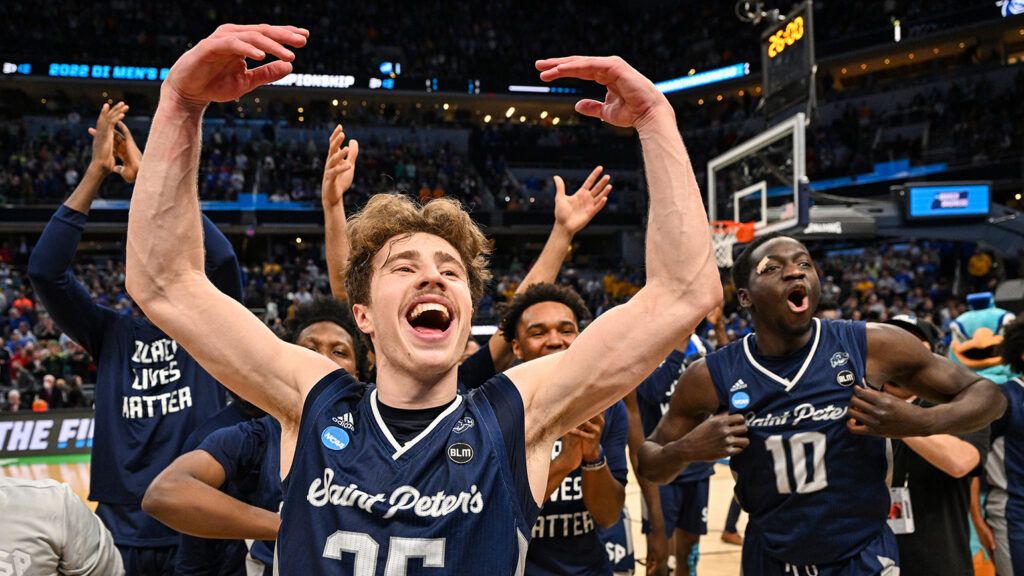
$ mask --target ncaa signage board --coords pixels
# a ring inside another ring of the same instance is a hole
[[[89,454],[92,448],[95,419],[94,410],[59,410],[43,412],[9,412],[0,414],[0,458],[82,454]]]

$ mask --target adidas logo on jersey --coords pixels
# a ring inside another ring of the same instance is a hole
[[[746,384],[742,379],[737,380],[731,388],[730,387],[730,392],[734,392],[748,388]]]
[[[339,417],[333,417],[332,420],[334,422],[339,426],[350,431],[354,431],[354,420],[350,412],[349,412]]]

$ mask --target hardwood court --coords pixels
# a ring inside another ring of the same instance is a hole
[[[709,534],[702,538],[700,549],[701,558],[698,567],[698,576],[735,576],[739,575],[740,547],[725,544],[720,539],[734,484],[731,474],[727,466],[715,465],[716,474],[711,478],[709,509]],[[89,456],[66,456],[0,460],[0,476],[36,479],[53,479],[68,483],[74,492],[94,509],[96,504],[87,500],[89,485],[90,463]],[[626,499],[632,519],[633,540],[637,559],[642,561],[646,554],[646,543],[641,530],[641,505],[640,490],[631,469]],[[747,518],[744,513],[739,524],[742,533]],[[643,566],[637,566],[637,575],[644,574]]]

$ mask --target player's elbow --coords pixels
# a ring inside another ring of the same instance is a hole
[[[173,507],[173,495],[175,492],[175,481],[166,474],[160,474],[150,485],[146,491],[141,505],[144,512],[149,515],[159,520],[163,521],[167,514]]]
[[[638,455],[638,465],[635,471],[638,477],[644,480],[655,484],[662,485],[666,484],[672,480],[670,474],[662,471],[655,465],[653,452],[657,450],[651,441],[647,440],[641,448]]]
[[[57,279],[63,272],[63,270],[55,270],[46,255],[37,250],[33,250],[30,255],[26,273],[33,284],[41,284],[51,282]]]

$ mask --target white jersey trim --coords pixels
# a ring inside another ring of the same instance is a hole
[[[799,381],[807,370],[815,355],[820,341],[821,323],[819,319],[814,318],[815,328],[814,341],[811,349],[807,355],[799,371],[792,380],[784,378],[765,368],[758,363],[751,351],[749,342],[753,334],[747,335],[743,340],[743,346],[746,357],[753,367],[762,373],[783,386],[788,393]]]
[[[398,442],[391,433],[383,419],[378,408],[377,388],[371,392],[370,402],[375,421],[378,427],[395,450],[392,456],[393,460],[397,460],[405,453],[415,446],[418,442],[424,438],[444,419],[459,407],[463,400],[462,395],[457,395],[455,400],[441,413],[420,433],[403,445]]]

